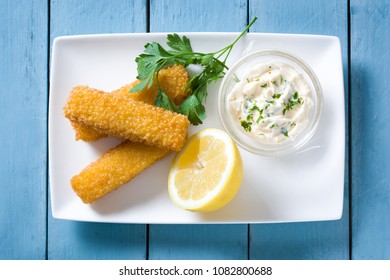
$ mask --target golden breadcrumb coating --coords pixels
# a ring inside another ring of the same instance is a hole
[[[140,82],[142,82],[140,80],[136,80],[131,83],[123,86],[120,88],[109,93],[109,94],[113,94],[113,95],[131,99],[137,101],[141,101],[145,103],[153,105],[157,96],[157,84],[153,84],[150,88],[145,87],[142,91],[130,93],[130,90]]]
[[[189,75],[186,69],[183,65],[179,64],[175,64],[159,71],[158,80],[161,87],[168,96],[173,102],[174,104],[179,105],[183,103],[185,99],[189,96],[190,92],[189,90],[185,91],[186,86],[190,79]]]
[[[162,88],[170,98],[176,105],[180,105],[189,95],[189,91],[185,92],[185,88],[190,78],[187,71],[183,65],[179,64],[175,64],[159,71],[159,83]],[[130,84],[128,84],[110,93],[118,96],[122,96],[125,98],[129,98],[137,101],[141,101],[150,104],[154,104],[157,94],[157,83],[154,83],[149,89],[145,88],[138,92],[130,93],[129,90],[140,82],[140,80],[136,80]],[[75,131],[76,140],[80,140],[88,142],[95,141],[103,137],[107,136],[96,130],[92,127],[88,127],[76,122],[70,121]]]
[[[64,109],[64,113],[67,118],[90,127],[94,127],[98,131],[104,134],[125,139],[136,142],[142,142],[146,144],[175,151],[179,151],[182,147],[186,139],[188,127],[190,123],[186,116],[179,114],[142,102],[129,99],[122,96],[117,96],[83,86],[77,86],[72,90]]]
[[[140,82],[140,80],[136,80],[130,84],[124,86],[110,93],[118,96],[122,96],[125,98],[134,99],[132,100],[142,101],[149,104],[154,104],[157,94],[157,86],[155,85],[148,89],[146,88],[139,92],[129,93],[130,89]],[[95,141],[103,137],[105,137],[108,135],[103,134],[99,131],[95,130],[93,127],[89,127],[71,120],[71,124],[75,132],[75,136],[76,140],[81,140],[86,142],[90,142]]]
[[[168,155],[171,152],[168,150],[133,142],[125,141],[104,154],[97,160],[86,167],[82,172],[71,179],[72,188],[84,203],[91,203],[118,188],[152,165],[152,164]]]
[[[95,130],[95,129],[84,125],[75,121],[70,121],[73,128],[75,132],[75,136],[76,140],[82,140],[86,142],[90,142],[95,141],[105,136],[100,133],[100,132]]]

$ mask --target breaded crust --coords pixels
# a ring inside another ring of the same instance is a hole
[[[136,143],[125,141],[104,154],[97,160],[86,167],[82,172],[71,179],[72,188],[84,203],[92,203],[98,199],[111,192],[128,182],[137,175],[152,165],[152,164],[168,155],[170,152],[169,150],[145,145],[141,143]]]
[[[170,98],[176,105],[180,105],[189,95],[189,90],[185,91],[185,88],[190,78],[187,71],[183,65],[175,64],[159,71],[159,83],[162,88]],[[157,94],[157,83],[154,83],[150,88],[146,88],[138,92],[130,93],[129,90],[141,81],[137,80],[109,93],[118,96],[144,102],[148,104],[154,104]],[[94,141],[107,136],[99,131],[96,131],[93,127],[89,127],[71,120],[71,124],[75,131],[76,140],[80,140],[88,142]]]
[[[143,91],[133,93],[129,93],[130,89],[140,82],[140,80],[136,80],[130,84],[124,86],[108,94],[113,94],[117,96],[122,96],[122,97],[144,102],[150,104],[154,104],[157,94],[157,86],[155,85],[148,89],[146,87]],[[103,137],[105,137],[108,135],[103,134],[99,131],[95,130],[94,127],[89,127],[71,120],[71,124],[75,132],[75,136],[76,140],[81,140],[86,142],[90,142],[95,141]]]
[[[64,114],[69,120],[77,122],[87,126],[92,127],[103,134],[125,139],[136,142],[142,142],[146,144],[175,151],[179,151],[182,147],[186,139],[188,127],[190,123],[186,116],[179,114],[151,105],[139,101],[135,101],[121,96],[117,96],[83,86],[77,86],[72,90],[64,109]]]
[[[161,87],[168,96],[173,102],[173,103],[177,105],[181,105],[184,101],[190,94],[190,90],[185,91],[186,86],[190,79],[189,75],[187,71],[183,65],[179,64],[175,64],[159,71],[158,79]]]

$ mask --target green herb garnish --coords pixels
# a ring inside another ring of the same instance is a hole
[[[260,112],[260,110],[259,108],[256,104],[254,105],[248,110],[252,112],[256,110],[256,111]]]
[[[264,109],[260,109],[256,104],[252,106],[249,110],[251,112],[258,111],[259,115],[259,116],[256,121],[257,124],[263,119],[265,118],[262,116],[263,112]],[[251,119],[253,120],[253,114],[249,114],[251,115]]]
[[[290,99],[285,104],[284,103],[285,107],[282,112],[284,116],[287,111],[293,110],[294,106],[298,104],[302,105],[303,103],[303,99],[299,97],[299,93],[296,91]]]
[[[142,81],[129,91],[132,92],[138,92],[145,88],[150,88],[156,79],[159,90],[155,105],[173,111],[179,112],[187,116],[190,122],[194,125],[201,124],[206,117],[205,109],[203,105],[207,96],[207,85],[212,82],[222,78],[225,74],[227,58],[230,54],[233,47],[236,43],[247,31],[257,19],[256,16],[251,22],[232,43],[221,49],[215,52],[209,53],[205,53],[193,52],[189,39],[185,36],[181,37],[176,33],[167,35],[167,44],[171,49],[164,49],[158,42],[146,43],[144,53],[140,54],[135,60],[137,64],[137,69],[138,73],[137,78]],[[158,75],[160,70],[175,63],[182,64],[186,67],[192,64],[203,66],[203,71],[192,77],[186,86],[185,91],[191,89],[191,94],[179,107],[175,105],[161,88],[158,82]],[[219,59],[224,56],[223,62]]]
[[[273,94],[272,98],[277,99],[279,99],[280,98],[282,94]]]
[[[268,85],[266,84],[262,84],[261,86],[262,88],[266,88]]]
[[[250,132],[251,132],[252,129],[251,124],[253,123],[249,122],[246,121],[242,120],[241,120],[241,125],[244,129],[245,131]]]
[[[287,129],[284,127],[282,127],[281,130],[281,132],[284,136],[289,137]]]
[[[260,121],[264,119],[264,117],[262,115],[263,110],[261,110],[260,114],[256,121],[256,122],[258,125]]]

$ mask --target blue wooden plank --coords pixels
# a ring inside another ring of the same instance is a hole
[[[48,259],[144,259],[146,255],[146,225],[135,225],[73,222],[53,219],[50,213],[48,223]],[[84,1],[52,1],[50,6],[50,35],[51,43],[56,36],[75,34],[109,33],[146,32],[146,0],[128,1],[96,1],[92,0]]]
[[[390,56],[389,48],[390,44],[390,35],[389,31],[390,21],[390,1],[351,0],[351,19],[351,116],[352,127],[351,132],[352,150],[351,154],[352,164],[352,259],[390,259],[390,166],[389,162],[390,154],[389,146],[390,128],[389,108],[390,104],[388,76],[389,72]]]
[[[246,259],[248,254],[247,249],[247,225],[150,225],[149,246],[149,259]],[[150,32],[157,32],[185,31],[190,32],[217,31],[240,31],[246,26],[247,20],[247,1],[240,0],[230,1],[225,1],[221,7],[221,1],[214,0],[186,1],[173,0],[155,1],[152,0],[150,6]]]
[[[236,32],[244,29],[247,23],[247,1],[241,0],[225,1],[222,3],[218,0],[205,0],[193,1],[171,0],[150,0],[150,32],[157,32]]]
[[[348,198],[349,194],[348,165],[348,154],[346,154],[345,187],[343,217],[340,221],[262,225],[250,225],[250,259],[349,259],[349,207]],[[250,17],[259,16],[259,22],[250,31],[281,33],[299,33],[333,35],[340,37],[342,47],[345,87],[345,92],[348,92],[347,82],[348,78],[348,24],[347,20],[348,12],[348,5],[347,1],[309,1],[289,1],[277,0],[273,1],[257,0],[251,0],[249,9]],[[346,112],[348,112],[348,100],[346,100]],[[348,134],[346,138],[348,144]]]
[[[247,225],[150,225],[149,244],[149,258],[157,260],[182,259],[186,260],[195,259],[246,259],[248,254],[247,241],[248,240]]]
[[[46,140],[47,130],[46,126],[47,120],[47,36],[48,16],[47,1],[14,1],[0,0],[0,108],[2,119],[0,123],[0,187],[1,191],[0,200],[0,259],[44,259],[46,250],[46,168],[47,146]]]
[[[51,22],[50,29],[51,38],[62,35],[88,34],[111,33],[146,32],[146,0],[137,0],[131,1],[119,0],[115,1],[103,0],[95,1],[91,0],[81,1],[73,0],[67,1],[51,0],[50,11]]]

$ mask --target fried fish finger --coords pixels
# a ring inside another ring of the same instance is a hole
[[[189,76],[187,71],[183,65],[179,64],[175,64],[159,71],[159,84],[169,97],[176,105],[180,105],[189,95],[189,90],[186,91],[186,86],[189,80]],[[141,101],[150,104],[154,104],[157,94],[157,83],[155,83],[149,88],[145,88],[138,92],[131,93],[128,91],[141,81],[137,80],[132,83],[124,86],[110,93],[116,96],[120,96],[138,101]],[[71,123],[74,129],[76,140],[80,140],[88,142],[95,141],[108,135],[103,134],[91,127],[86,126],[71,120]]]
[[[167,156],[171,151],[169,150],[137,143],[126,141],[105,153],[97,160],[86,167],[82,172],[71,179],[71,184],[74,191],[81,199],[85,203],[93,203],[98,199],[115,190],[127,182],[159,160]]]
[[[179,114],[151,105],[119,96],[115,96],[101,91],[83,86],[77,86],[72,90],[64,109],[64,114],[68,119],[96,129],[103,134],[126,139],[135,142],[142,142],[146,144],[175,151],[179,151],[183,146],[187,136],[187,131],[190,123],[186,116]]]

